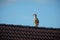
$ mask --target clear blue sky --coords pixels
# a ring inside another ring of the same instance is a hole
[[[27,25],[34,26],[33,18],[33,14],[36,13],[38,16],[38,18],[40,22],[39,27],[41,26],[42,27],[49,27],[56,28],[60,28],[60,0],[0,0],[0,23],[10,24],[23,25]]]

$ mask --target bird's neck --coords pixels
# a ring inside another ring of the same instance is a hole
[[[34,16],[34,19],[38,18],[36,17],[38,16]]]

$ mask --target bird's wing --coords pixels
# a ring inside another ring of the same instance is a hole
[[[38,18],[34,20],[35,23],[39,23],[39,22]]]

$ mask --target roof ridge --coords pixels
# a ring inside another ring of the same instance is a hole
[[[0,24],[0,26],[9,26],[13,27],[11,26],[16,27],[16,26],[19,27],[30,28],[41,29],[49,29],[56,30],[60,30],[60,28],[51,28],[41,27],[29,26],[25,25],[27,26],[23,25],[19,25],[9,24]]]

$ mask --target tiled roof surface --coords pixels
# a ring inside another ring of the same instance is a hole
[[[0,40],[60,40],[60,28],[58,29],[54,28],[56,29],[52,28],[47,28],[35,27],[26,26],[16,25],[12,25],[0,24]]]

